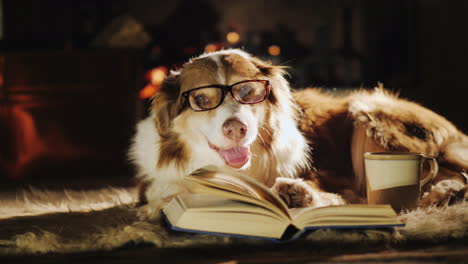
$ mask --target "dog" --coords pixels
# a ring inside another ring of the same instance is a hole
[[[350,203],[361,203],[365,201],[365,184],[363,168],[363,153],[370,151],[402,151],[423,153],[437,158],[440,167],[439,174],[420,200],[422,205],[434,205],[466,192],[466,171],[468,167],[468,137],[443,117],[415,103],[402,99],[380,87],[373,91],[365,90],[354,91],[345,96],[338,96],[313,88],[293,92],[285,78],[285,67],[270,64],[237,48],[204,54],[190,60],[178,71],[171,72],[153,98],[149,116],[138,123],[128,156],[137,169],[137,178],[143,183],[140,197],[145,204],[139,209],[139,216],[144,219],[158,218],[160,209],[175,195],[184,191],[181,182],[184,176],[199,168],[212,165],[229,170],[239,170],[269,187],[281,197],[291,207],[323,206]]]

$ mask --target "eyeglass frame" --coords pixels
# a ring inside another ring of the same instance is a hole
[[[231,95],[235,101],[241,104],[251,104],[249,105],[261,103],[267,99],[271,91],[270,80],[246,80],[231,84],[233,85],[228,85],[216,84],[203,86],[191,89],[186,91],[181,94],[184,99],[184,103],[183,104],[188,106],[192,111],[198,112],[202,112],[212,110],[218,108],[224,101],[229,91]],[[219,88],[222,92],[222,96],[220,101],[217,105],[213,107],[208,109],[198,110],[194,109],[191,105],[188,97],[190,93],[196,90],[203,89],[206,88]],[[233,95],[232,88],[236,85],[247,82],[259,82],[263,83],[265,91],[265,95],[263,99],[259,101],[252,103],[241,102]]]

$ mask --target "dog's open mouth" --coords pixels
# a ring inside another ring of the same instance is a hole
[[[217,147],[209,142],[208,142],[210,147],[214,150],[218,152],[218,153],[223,159],[228,166],[235,168],[240,168],[248,162],[250,157],[250,146],[237,146],[232,148],[226,149],[222,149]]]

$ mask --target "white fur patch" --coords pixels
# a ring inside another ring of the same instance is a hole
[[[147,177],[150,175],[154,175],[156,169],[155,165],[159,157],[158,156],[159,142],[160,138],[155,126],[154,121],[154,117],[155,116],[151,115],[137,124],[136,133],[133,139],[133,143],[129,152],[129,156],[130,160],[134,162],[137,166],[138,173],[137,177]]]
[[[227,50],[222,50],[210,53],[205,53],[197,57],[196,59],[199,59],[209,57],[214,57],[219,55],[223,55],[236,54],[241,56],[247,59],[251,58],[252,56],[248,53],[242,50],[238,49],[225,49]]]
[[[223,64],[221,60],[221,56],[219,55],[215,55],[217,56],[210,56],[209,58],[213,60],[216,63],[217,67],[217,76],[218,84],[228,85],[227,84],[227,82],[224,69]]]

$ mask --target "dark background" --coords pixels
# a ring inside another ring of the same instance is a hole
[[[466,84],[468,80],[468,0],[399,0],[385,1],[363,0],[346,1],[330,0],[279,0],[219,1],[99,0],[40,0],[2,0],[0,7],[0,182],[19,184],[41,183],[45,178],[61,184],[79,182],[84,178],[89,178],[96,182],[120,179],[126,183],[133,172],[126,159],[126,153],[136,121],[145,116],[148,100],[139,97],[142,88],[151,83],[147,73],[154,68],[175,69],[186,60],[203,52],[209,44],[219,48],[237,47],[276,63],[290,66],[290,80],[294,88],[318,86],[339,91],[362,87],[371,88],[381,81],[388,88],[437,112],[453,122],[464,132],[468,131],[466,104]],[[241,37],[237,43],[229,43],[226,39],[227,32],[235,32]],[[279,55],[270,55],[267,49],[274,44],[282,50]]]

